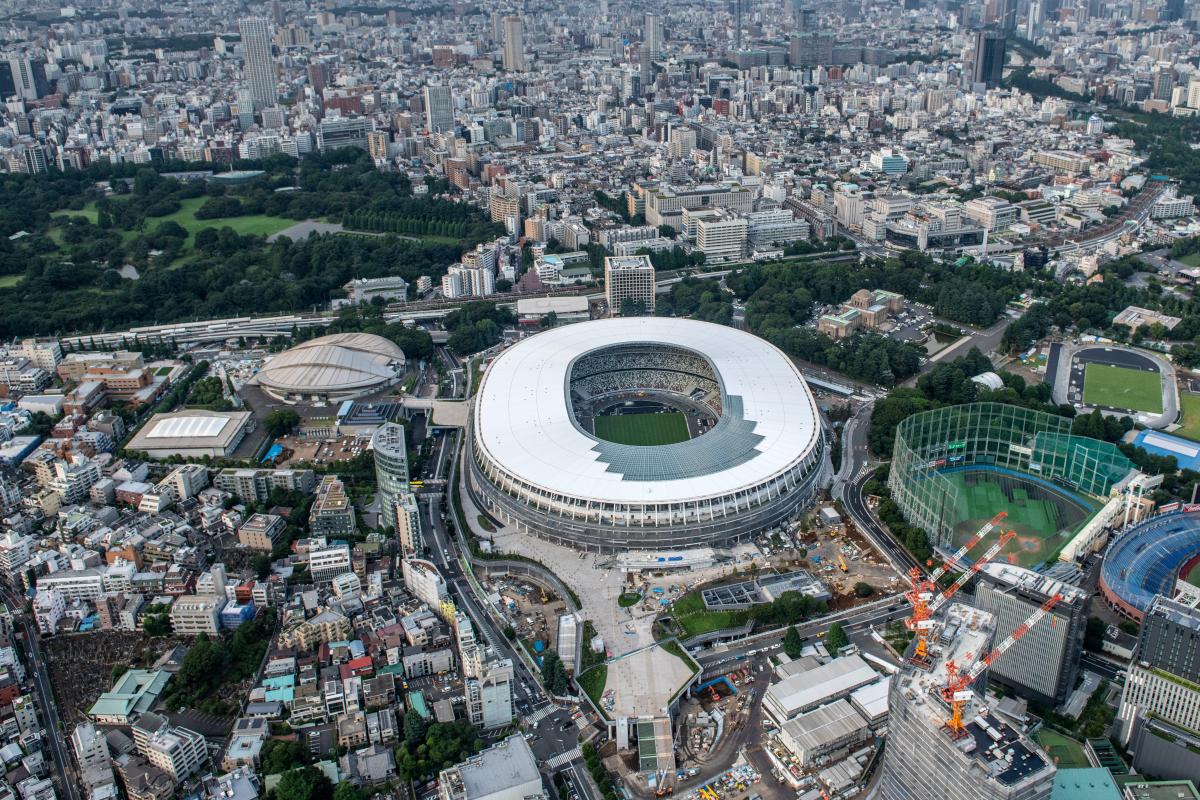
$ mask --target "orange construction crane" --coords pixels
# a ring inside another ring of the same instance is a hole
[[[1002,533],[996,542],[946,589],[933,599],[929,606],[930,613],[934,613],[986,564],[992,560],[1007,543],[1017,536],[1016,531],[1007,531]]]
[[[916,634],[918,640],[912,660],[916,662],[925,662],[928,658],[928,633],[932,625],[931,618],[934,610],[957,591],[962,584],[955,585],[937,596],[936,605],[931,606],[938,588],[936,582],[961,560],[969,551],[996,528],[1007,517],[1007,512],[1000,512],[985,524],[952,555],[948,558],[927,577],[923,577],[919,569],[915,567],[910,571],[911,589],[904,595],[912,607],[912,616],[905,621],[906,628]],[[996,554],[1012,536],[1008,534],[1002,534],[1000,543],[992,547],[972,568],[976,571]]]
[[[966,673],[960,673],[956,664],[952,661],[946,662],[947,682],[941,691],[943,699],[951,705],[951,718],[946,722],[951,736],[960,739],[964,732],[964,725],[962,719],[964,706],[972,698],[971,684],[1014,644],[1018,641],[1035,625],[1048,614],[1055,605],[1064,598],[1060,593],[1050,598],[986,656],[977,662]]]

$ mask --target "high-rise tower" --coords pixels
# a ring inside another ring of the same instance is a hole
[[[976,32],[975,41],[975,58],[973,67],[972,82],[978,84],[983,84],[988,88],[994,88],[1000,85],[1002,80],[1007,37],[1003,32],[982,29]]]
[[[451,88],[447,85],[432,85],[426,87],[424,91],[424,98],[427,127],[430,132],[438,132],[450,130],[454,124],[454,114]]]
[[[373,436],[371,442],[374,458],[380,509],[379,521],[382,526],[397,527],[397,515],[396,506],[409,492],[409,472],[407,453],[406,431],[404,427],[393,423],[385,423]]]
[[[244,18],[239,24],[245,61],[244,71],[245,80],[257,109],[269,108],[275,105],[277,100],[276,79],[271,49],[270,23],[266,18]]]
[[[503,66],[505,70],[516,72],[522,72],[526,71],[523,35],[523,24],[519,16],[512,15],[504,17],[503,26],[504,37],[503,56]]]
[[[979,691],[986,684],[987,672],[981,673],[969,687],[953,693],[954,702],[962,704],[959,731],[947,724],[954,714],[944,690],[992,645],[997,621],[992,614],[956,603],[937,619],[930,659],[924,667],[907,662],[892,679],[889,694],[889,730],[884,752],[879,785],[880,800],[1047,800],[1051,795],[1056,769],[1044,752],[1020,729],[996,714]]]

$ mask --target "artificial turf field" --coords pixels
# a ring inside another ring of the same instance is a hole
[[[686,419],[684,414],[676,412],[649,413],[602,416],[594,418],[594,433],[599,438],[621,444],[644,446],[665,445],[685,441],[690,438]]]
[[[968,483],[968,473],[951,473],[942,475],[956,486],[958,494],[954,517],[962,521],[955,525],[954,546],[958,547],[998,512],[1007,511],[1008,515],[1003,524],[1003,529],[1015,531],[1018,535],[1003,547],[996,559],[1026,567],[1033,567],[1053,558],[1091,514],[1092,509],[1082,509],[1070,504],[1061,504],[1031,495],[1030,490],[1009,479],[1005,488],[997,478],[973,472]],[[994,542],[999,533],[994,533],[971,552],[976,558]]]
[[[1161,377],[1158,372],[1143,371],[1103,364],[1089,363],[1085,369],[1083,400],[1085,404],[1090,405],[1133,410],[1151,413],[1162,413]]]
[[[1057,764],[1060,769],[1081,768],[1086,768],[1090,766],[1083,747],[1081,743],[1073,739],[1061,735],[1056,732],[1043,728],[1036,734],[1035,738]]]

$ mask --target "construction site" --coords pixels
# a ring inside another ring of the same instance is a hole
[[[1011,632],[1000,632],[995,615],[966,604],[951,602],[954,595],[1017,534],[1001,528],[1007,514],[997,514],[964,543],[961,548],[926,577],[914,568],[907,597],[913,612],[906,625],[914,635],[899,672],[893,678],[889,694],[889,731],[879,788],[882,800],[901,800],[921,796],[965,800],[1049,797],[1056,768],[1035,741],[1024,717],[1006,714],[1001,702],[986,694],[986,671],[1047,616],[1063,596],[1054,594]],[[939,583],[976,546],[998,529],[996,541],[943,590]]]

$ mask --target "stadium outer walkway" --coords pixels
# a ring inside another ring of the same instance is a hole
[[[1172,364],[1158,354],[1117,344],[1057,342],[1059,349],[1057,363],[1052,385],[1052,399],[1057,404],[1073,404],[1084,413],[1089,413],[1095,408],[1070,399],[1071,374],[1077,355],[1084,351],[1096,349],[1102,350],[1106,349],[1128,351],[1153,361],[1157,366],[1160,374],[1163,412],[1158,415],[1143,413],[1138,414],[1138,421],[1151,428],[1162,429],[1175,422],[1179,414],[1179,401],[1175,370]],[[1123,413],[1100,408],[1101,413],[1110,416],[1127,416]]]

